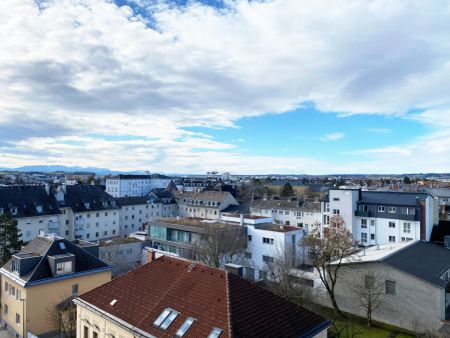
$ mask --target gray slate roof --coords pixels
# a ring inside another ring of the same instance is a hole
[[[0,186],[0,207],[6,212],[11,212],[11,208],[17,208],[17,213],[13,217],[30,217],[44,215],[48,215],[61,214],[56,200],[53,195],[47,194],[44,186]],[[42,206],[42,213],[38,213],[37,206]]]
[[[52,256],[70,253],[75,255],[75,273],[84,272],[92,270],[108,268],[108,265],[90,253],[69,241],[61,238],[53,238],[49,236],[38,236],[28,243],[20,252],[20,254],[32,253],[37,254],[43,257],[31,270],[28,274],[19,277],[26,282],[33,282],[54,277],[49,264],[47,256]],[[12,272],[11,263],[13,261],[9,260],[3,267],[7,271]],[[61,249],[59,243],[62,242],[65,244],[65,249]]]
[[[450,281],[446,281],[439,278],[441,275],[450,268],[450,250],[429,242],[420,241],[411,245],[382,260],[384,263],[410,274],[437,286],[443,288],[450,284]]]
[[[84,212],[100,210],[118,209],[120,207],[116,201],[116,199],[107,193],[101,188],[95,185],[90,185],[79,184],[75,185],[70,185],[66,187],[65,201],[64,202],[65,206],[71,207],[74,212]],[[85,203],[89,203],[89,208],[86,208]],[[104,206],[103,202],[107,203]]]
[[[126,197],[116,198],[117,201],[120,206],[139,205],[143,205],[147,204],[148,199],[147,197],[143,197],[137,196],[135,197]]]
[[[417,206],[417,199],[421,201],[425,199],[431,195],[426,193],[394,192],[365,191],[361,191],[361,199],[358,203],[377,204],[384,205],[413,206]]]

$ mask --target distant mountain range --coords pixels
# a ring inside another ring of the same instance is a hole
[[[117,174],[144,174],[145,172],[144,170],[132,171],[112,171],[106,168],[88,167],[73,166],[73,167],[58,165],[32,165],[28,166],[24,166],[15,168],[0,168],[0,171],[9,171],[32,172],[65,172],[69,173],[78,172],[84,172],[95,173],[100,175]]]

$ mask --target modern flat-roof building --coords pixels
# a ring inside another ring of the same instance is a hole
[[[330,322],[324,318],[292,303],[229,272],[178,258],[163,256],[74,300],[77,306],[77,338],[110,336],[127,338],[140,337],[202,337],[215,338],[238,337],[258,338],[273,337],[327,337],[327,332]]]

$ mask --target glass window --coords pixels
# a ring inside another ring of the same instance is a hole
[[[153,324],[156,326],[160,326],[162,322],[166,319],[171,312],[171,309],[165,309],[155,321]]]
[[[162,323],[160,326],[161,329],[166,330],[172,323],[176,318],[178,315],[178,313],[177,312],[172,310],[172,311],[166,318]]]
[[[85,325],[83,329],[84,335],[83,333],[83,338],[89,338],[89,328],[86,326]]]
[[[221,334],[223,331],[222,329],[218,328],[213,328],[213,330],[211,332],[208,336],[208,338],[218,338]]]
[[[175,334],[176,337],[183,337],[183,336],[194,322],[195,320],[194,318],[190,317],[186,319],[186,320],[181,326]]]
[[[385,293],[388,294],[395,295],[396,293],[396,282],[394,281],[386,280],[385,283]]]

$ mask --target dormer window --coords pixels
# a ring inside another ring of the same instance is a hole
[[[56,274],[60,274],[71,273],[72,271],[72,261],[68,261],[64,262],[61,262],[56,264]]]
[[[1,216],[4,212],[4,209],[2,208],[0,208],[0,214]]]
[[[90,203],[89,202],[85,202],[84,205],[86,209],[90,209]]]
[[[36,208],[37,213],[43,213],[43,206],[41,205],[37,205]]]
[[[17,262],[13,260],[11,263],[11,268],[13,272],[19,272],[18,262],[17,264]]]
[[[105,201],[103,201],[102,205],[104,206],[102,207],[107,207],[108,203]]]
[[[12,207],[10,210],[13,215],[17,215],[18,211],[17,207]]]

